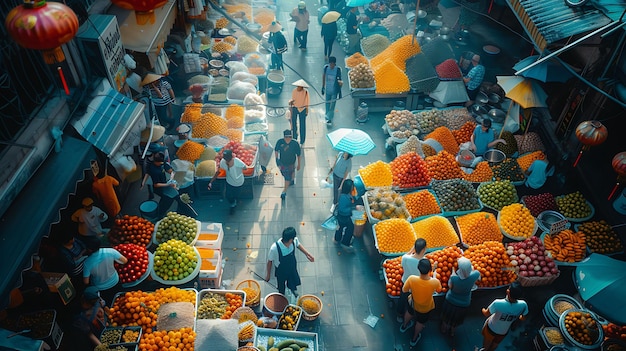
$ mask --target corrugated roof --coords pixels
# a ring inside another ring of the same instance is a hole
[[[519,18],[521,22],[540,48],[545,48],[546,44],[553,43],[571,36],[591,31],[601,27],[613,21],[595,6],[589,6],[571,7],[565,4],[565,0],[507,0],[509,5]],[[609,5],[611,0],[593,0],[596,1],[603,1],[606,7],[614,11],[613,7]],[[613,0],[613,4],[624,0]],[[545,39],[545,43],[541,42]]]

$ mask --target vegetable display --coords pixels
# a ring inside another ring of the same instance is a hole
[[[149,256],[145,246],[141,246],[133,244],[119,244],[114,247],[114,249],[121,253],[129,261],[125,264],[120,264],[115,261],[114,266],[118,273],[120,281],[122,284],[136,281],[146,274],[147,269],[149,265]]]

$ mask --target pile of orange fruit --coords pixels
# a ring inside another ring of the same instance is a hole
[[[388,295],[393,296],[400,296],[403,287],[402,276],[404,272],[401,262],[402,262],[402,256],[400,256],[395,258],[384,261],[383,266],[387,280],[386,287],[386,291]]]
[[[209,138],[216,135],[224,135],[227,129],[227,124],[226,120],[219,116],[210,112],[208,112],[201,115],[200,119],[195,123],[192,129],[192,137],[197,138]]]
[[[427,135],[423,140],[429,139],[433,139],[439,142],[444,149],[444,150],[453,155],[456,155],[459,151],[459,146],[452,132],[446,126],[442,126],[437,128],[432,132]]]
[[[226,293],[225,296],[226,300],[229,305],[230,306],[226,307],[226,312],[222,315],[221,319],[230,319],[232,315],[237,309],[243,305],[243,299],[241,295],[232,293]]]
[[[429,172],[432,179],[441,180],[460,178],[463,178],[464,172],[460,168],[456,160],[454,155],[450,153],[443,149],[434,156],[430,156],[426,158],[426,162],[428,166]]]
[[[231,104],[225,109],[224,116],[228,121],[232,118],[239,118],[237,117],[243,118],[245,111],[243,106],[236,104]]]
[[[242,141],[243,139],[243,131],[240,129],[236,129],[228,128],[224,134],[229,140],[234,141]]]
[[[463,242],[469,245],[474,245],[481,244],[487,241],[502,241],[503,237],[494,215],[487,212],[478,212],[464,215],[455,218]]]
[[[598,343],[600,339],[599,336],[599,324],[591,313],[584,311],[570,311],[565,315],[564,322],[566,332],[574,339],[581,344],[586,345],[592,345]],[[612,350],[612,348],[608,346],[607,350]]]
[[[226,42],[222,41],[221,42],[214,43],[216,44],[212,47],[212,51],[219,53],[224,53],[233,51],[234,47],[234,46]]]
[[[463,124],[460,129],[456,130],[453,130],[452,133],[457,143],[460,144],[470,141],[471,137],[476,126],[476,122],[468,121]]]
[[[442,292],[447,292],[449,288],[448,283],[452,272],[458,268],[458,264],[457,260],[462,256],[461,250],[455,246],[449,246],[444,249],[429,253],[425,257],[430,260],[432,266],[437,261],[436,276],[440,281],[442,286]]]
[[[544,246],[550,253],[553,259],[557,261],[571,263],[580,261],[585,258],[586,250],[586,237],[584,232],[575,232],[569,229],[567,229],[558,233],[550,235],[551,234],[546,234],[544,238]]]
[[[411,57],[419,53],[421,49],[415,38],[411,35],[406,35],[396,40],[388,47],[380,53],[370,60],[371,66],[374,67],[382,64],[384,61],[389,60],[403,72],[406,68],[406,60]],[[388,77],[390,83],[395,83],[393,77]]]
[[[500,210],[499,217],[499,224],[502,230],[511,237],[518,239],[525,239],[533,236],[536,228],[535,225],[535,219],[530,212],[530,210],[523,205],[518,203],[513,203],[513,204],[505,206]]]
[[[237,38],[233,36],[227,36],[221,40],[232,45],[236,45],[237,43]]]
[[[541,151],[535,151],[520,156],[517,158],[517,162],[522,170],[522,171],[526,172],[533,162],[537,160],[547,160],[547,156]]]
[[[215,28],[218,29],[222,29],[227,27],[229,23],[228,19],[225,18],[225,17],[221,17],[215,21]]]
[[[472,262],[473,268],[480,271],[481,277],[476,284],[480,287],[491,287],[504,286],[512,283],[517,277],[511,265],[509,257],[503,244],[497,241],[488,241],[481,244],[471,246],[464,252],[464,256]]]
[[[360,53],[358,52],[357,52],[347,58],[345,63],[347,68],[353,68],[362,63],[368,65],[369,67],[369,63],[367,59],[367,58]]]
[[[413,246],[416,239],[413,229],[410,223],[404,219],[393,218],[380,221],[374,225],[374,229],[376,236],[379,252],[393,254],[403,254],[409,251]]]
[[[390,165],[382,161],[379,160],[374,163],[372,163],[358,171],[361,177],[365,187],[380,187],[391,186],[393,182],[393,176]]]
[[[205,146],[201,144],[188,140],[177,150],[176,154],[179,159],[185,160],[193,163],[194,162],[199,159],[200,156],[204,150]]]
[[[127,292],[115,299],[111,307],[108,311],[108,319],[111,325],[115,327],[122,326],[141,326],[145,333],[149,333],[157,324],[157,311],[162,304],[173,302],[192,302],[195,306],[196,300],[196,295],[195,291],[183,290],[176,287],[172,287],[165,289],[161,288],[152,293],[141,291],[135,291]]]
[[[423,238],[426,240],[428,248],[444,247],[454,245],[460,241],[452,225],[448,219],[440,215],[436,215],[431,217],[420,220],[411,224],[415,233],[416,238]]]
[[[192,104],[187,104],[184,111],[181,116],[181,123],[194,123],[200,119],[201,115],[201,110],[203,106],[203,104],[199,103],[190,103]]]
[[[424,216],[436,214],[440,214],[442,211],[433,193],[427,190],[423,190],[416,192],[407,194],[403,196],[405,201],[405,205],[410,214],[412,218],[416,218]]]
[[[463,178],[471,182],[476,182],[478,183],[491,181],[493,178],[493,172],[487,161],[482,161],[477,164],[472,173],[468,174],[465,172]]]
[[[139,343],[139,349],[143,351],[182,351],[186,350],[190,351],[194,350],[196,334],[192,328],[180,328],[182,329],[168,331],[164,330],[158,330],[143,334]]]
[[[383,94],[390,94],[406,92],[410,90],[410,82],[403,68],[400,68],[392,59],[387,59],[377,65],[372,67],[376,84],[376,93]]]

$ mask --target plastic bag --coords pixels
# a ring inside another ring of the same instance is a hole
[[[234,81],[240,81],[250,83],[256,86],[258,85],[258,80],[257,76],[254,75],[247,72],[235,72],[231,77],[231,82]]]
[[[322,227],[329,230],[335,230],[339,229],[339,225],[337,219],[334,215],[330,215],[321,225]]]
[[[244,82],[239,81],[235,81],[230,86],[227,91],[227,98],[230,100],[243,100],[247,94],[252,93],[256,93],[256,87],[252,84]]]
[[[267,167],[271,158],[274,149],[270,142],[267,140],[266,136],[262,135],[259,140],[258,148],[258,152],[259,164],[264,167]]]
[[[322,189],[331,188],[333,187],[333,181],[331,177],[327,177],[326,179],[321,179],[320,182],[320,186]]]
[[[247,66],[241,62],[239,61],[230,61],[226,63],[226,66],[229,67],[231,76],[238,72],[249,72]]]
[[[244,101],[244,105],[247,110],[255,110],[264,111],[264,106],[266,102],[263,97],[255,93],[253,94],[249,94],[245,96]]]
[[[289,109],[286,109],[285,114],[284,114],[286,119],[291,122],[291,108],[287,108]]]
[[[266,121],[266,117],[264,111],[262,110],[253,109],[249,109],[244,112],[244,119],[245,123],[249,124],[250,123],[261,123]]]

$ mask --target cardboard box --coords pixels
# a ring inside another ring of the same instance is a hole
[[[73,299],[76,294],[76,291],[68,275],[64,273],[41,272],[41,274],[45,280],[47,284],[50,291],[58,293],[63,303],[66,305]]]

